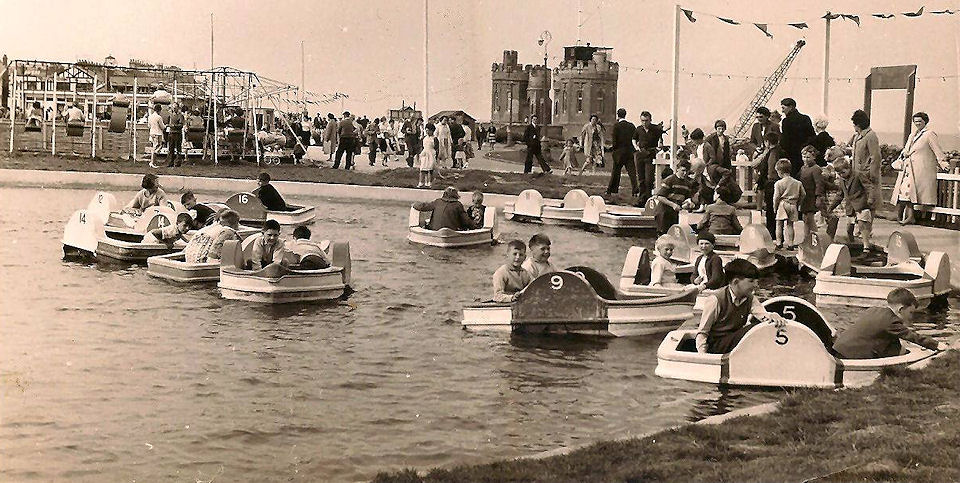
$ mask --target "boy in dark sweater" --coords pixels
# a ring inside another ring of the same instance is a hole
[[[270,184],[271,178],[269,174],[265,172],[261,172],[258,177],[258,183],[260,187],[254,192],[268,211],[289,211],[285,202],[275,187]]]
[[[688,161],[679,161],[676,166],[676,173],[664,179],[656,194],[657,204],[655,210],[655,219],[658,236],[665,234],[671,226],[679,222],[679,210],[692,207],[691,199],[697,189],[696,183],[688,177],[691,166]]]
[[[702,353],[726,353],[732,350],[753,325],[747,325],[748,316],[752,315],[760,321],[773,323],[779,328],[787,323],[780,315],[768,312],[754,295],[759,277],[759,271],[755,265],[744,259],[733,259],[725,268],[728,285],[705,300],[696,340],[697,352]]]
[[[944,350],[943,345],[934,339],[919,334],[908,328],[919,308],[919,301],[913,293],[904,288],[896,288],[887,295],[887,306],[870,308],[863,312],[854,324],[838,336],[833,346],[834,350],[844,358],[853,359],[867,359],[898,356],[904,352],[899,339],[907,340],[933,350]]]

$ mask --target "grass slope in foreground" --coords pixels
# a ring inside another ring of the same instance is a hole
[[[672,482],[769,481],[864,481],[935,482],[960,481],[960,355],[954,350],[919,371],[900,369],[885,372],[878,382],[866,388],[840,391],[796,390],[784,399],[778,412],[766,415],[737,418],[718,425],[691,425],[639,439],[598,443],[566,455],[537,460],[510,460],[481,465],[429,470],[424,477],[411,470],[378,474],[375,483],[406,482],[625,482],[668,481]]]

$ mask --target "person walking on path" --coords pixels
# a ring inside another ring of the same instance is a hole
[[[625,166],[631,183],[633,196],[637,196],[639,192],[636,169],[633,157],[635,150],[633,143],[633,139],[636,132],[636,127],[625,119],[627,114],[625,109],[621,108],[616,111],[618,120],[613,129],[612,136],[613,163],[610,181],[606,192],[608,196],[619,192],[621,171]]]
[[[854,173],[862,174],[869,182],[873,191],[871,198],[872,203],[870,207],[871,211],[875,211],[876,205],[881,199],[881,192],[880,175],[882,158],[878,136],[870,127],[870,117],[862,110],[856,110],[850,118],[854,125],[855,132],[850,142],[852,161],[852,168]]]
[[[329,112],[327,115],[327,124],[323,132],[323,143],[324,151],[327,153],[329,161],[333,161],[335,153],[337,149],[338,123],[334,114]]]
[[[791,98],[784,98],[781,102],[781,108],[784,114],[781,126],[782,135],[781,136],[780,145],[786,156],[791,162],[791,176],[797,177],[803,164],[801,154],[801,150],[815,134],[812,122],[810,117],[798,111],[796,101]]]
[[[664,131],[660,124],[653,125],[651,112],[643,111],[640,115],[640,125],[636,127],[633,137],[636,143],[635,166],[636,175],[639,179],[640,186],[639,191],[640,202],[645,202],[657,188],[655,184],[655,169],[654,160],[659,149],[663,144],[662,138]]]
[[[592,171],[602,164],[603,152],[603,140],[602,127],[599,123],[599,116],[594,113],[583,127],[580,134],[580,144],[585,155],[585,159],[580,171],[580,175],[589,163]]]
[[[449,118],[446,116],[442,116],[437,127],[436,135],[439,145],[439,161],[440,166],[445,166],[447,162],[452,162],[453,148],[452,144],[453,140],[449,123]]]
[[[937,134],[928,128],[929,116],[923,112],[917,112],[913,117],[914,130],[894,166],[899,172],[891,201],[898,209],[898,221],[903,225],[915,223],[914,204],[929,206],[937,205],[937,177],[938,167],[946,165],[946,158],[938,140]]]
[[[354,156],[356,151],[358,140],[358,135],[357,128],[354,124],[349,111],[344,111],[342,120],[338,123],[337,132],[336,153],[333,168],[335,169],[339,168],[341,157],[346,153],[346,159],[344,169],[350,169],[354,167]]]
[[[149,133],[152,145],[150,160],[150,167],[155,168],[160,168],[155,163],[157,154],[161,148],[163,143],[164,133],[166,126],[162,118],[161,114],[162,104],[154,104],[154,111],[149,115],[147,123],[149,128]]]
[[[527,149],[524,167],[524,174],[528,174],[532,172],[533,163],[533,158],[535,155],[544,174],[551,174],[551,168],[544,158],[541,148],[541,137],[540,126],[537,125],[538,119],[537,114],[530,117],[530,122],[527,126],[524,133],[524,139]]]

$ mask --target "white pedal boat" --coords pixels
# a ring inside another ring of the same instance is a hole
[[[541,215],[541,223],[545,225],[555,225],[575,227],[581,227],[585,207],[589,197],[586,192],[580,189],[574,189],[566,193],[562,201],[560,206],[546,205],[542,206]]]
[[[308,270],[285,267],[276,262],[259,270],[249,270],[244,267],[251,256],[253,241],[259,237],[255,235],[242,242],[232,241],[225,242],[223,249],[218,287],[223,298],[268,304],[299,302],[328,301],[341,298],[350,287],[351,265],[349,243],[330,243],[326,252],[333,265],[329,268]]]
[[[203,282],[214,282],[220,279],[220,262],[196,263],[186,263],[183,251],[151,257],[147,259],[147,275],[166,280],[184,283]]]
[[[683,329],[670,332],[658,347],[656,375],[660,377],[735,386],[837,388],[863,386],[872,383],[884,368],[907,365],[929,357],[937,353],[910,342],[900,340],[907,353],[899,356],[873,359],[842,359],[835,356],[828,350],[836,333],[814,306],[802,299],[787,296],[767,300],[764,304],[768,311],[779,313],[790,320],[787,325],[779,329],[772,324],[762,323],[752,327],[728,354],[702,354],[697,352],[695,345],[696,329]]]
[[[582,222],[589,228],[598,229],[604,233],[619,236],[633,236],[645,231],[655,230],[654,208],[657,201],[653,198],[649,199],[644,208],[617,206],[607,206],[602,197],[594,195],[589,198],[583,212]]]
[[[624,294],[639,297],[649,297],[673,295],[687,292],[691,289],[685,286],[673,287],[650,286],[651,276],[651,253],[645,247],[633,246],[628,250],[622,270],[618,289]],[[697,295],[694,311],[701,311],[704,299],[714,292],[713,290],[704,290]]]
[[[277,211],[267,210],[256,195],[244,192],[232,194],[226,201],[225,205],[239,213],[242,223],[258,225],[267,220],[276,220],[281,226],[295,226],[313,223],[316,215],[315,207],[286,204],[290,211]]]
[[[756,210],[737,210],[736,214],[742,228],[752,224],[764,224],[762,213]],[[728,249],[734,249],[738,248],[740,235],[728,234],[715,234],[716,241],[715,246],[719,248]],[[680,215],[680,224],[684,224],[692,226],[698,226],[703,217],[703,212],[694,212],[682,211]]]
[[[68,221],[61,241],[65,257],[111,259],[127,262],[145,262],[150,256],[163,255],[181,250],[186,245],[182,241],[169,245],[161,243],[151,244],[142,243],[143,234],[151,230],[173,224],[168,208],[152,207],[145,211],[146,215],[138,218],[134,231],[140,233],[139,238],[131,233],[122,239],[114,238],[106,230],[103,212],[82,210],[75,211]]]
[[[923,265],[911,259],[883,267],[852,267],[848,246],[839,244],[832,244],[826,249],[813,290],[818,305],[839,305],[869,307],[883,304],[889,292],[896,288],[904,288],[912,292],[923,303],[929,303],[934,301],[938,304],[945,302],[950,290],[950,260],[945,252],[932,252],[923,259]]]
[[[623,300],[615,299],[616,291],[606,279],[594,271],[603,281],[592,285],[584,277],[569,271],[561,271],[541,275],[524,290],[514,303],[487,302],[464,307],[462,325],[467,330],[489,330],[533,334],[577,334],[626,337],[661,333],[674,329],[692,317],[696,291],[677,295],[638,298]]]
[[[480,228],[460,231],[444,228],[437,230],[431,230],[423,227],[423,222],[429,212],[421,212],[411,207],[409,217],[409,229],[408,240],[413,243],[444,248],[458,248],[480,246],[489,246],[493,244],[499,235],[496,211],[495,207],[486,207],[484,214],[484,225]]]
[[[913,234],[909,232],[893,231],[887,241],[884,257],[876,263],[863,263],[863,259],[857,261],[861,263],[854,263],[854,267],[867,266],[879,267],[897,265],[910,260],[922,264],[924,257]],[[834,242],[824,230],[814,233],[799,246],[797,257],[801,269],[816,275],[819,271],[828,247]]]
[[[503,209],[505,219],[518,222],[541,223],[543,210],[544,206],[556,207],[560,207],[562,202],[559,200],[545,200],[537,190],[531,189],[520,192],[515,202],[506,202]]]
[[[742,258],[748,260],[763,272],[773,269],[779,261],[772,238],[764,225],[756,224],[751,224],[744,227],[737,241],[738,246],[735,250],[729,249],[716,249],[715,251],[726,263],[735,258]],[[667,233],[680,242],[674,251],[674,258],[692,264],[700,253],[697,241],[690,226],[685,224],[677,224],[670,227]]]

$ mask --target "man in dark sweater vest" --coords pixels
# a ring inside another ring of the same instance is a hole
[[[904,352],[899,339],[906,340],[934,350],[944,350],[943,345],[934,339],[918,334],[910,329],[909,325],[919,309],[919,301],[913,293],[904,288],[896,288],[887,295],[887,306],[870,308],[863,312],[856,322],[849,328],[840,334],[833,345],[834,350],[844,358],[851,359],[868,359],[898,356]]]
[[[753,295],[759,279],[759,271],[755,265],[744,259],[735,259],[728,263],[725,269],[728,285],[724,288],[706,299],[696,338],[697,351],[701,353],[726,353],[732,350],[753,325],[747,325],[748,316],[752,315],[762,322],[774,323],[779,328],[787,323],[780,315],[767,312],[757,298]]]

